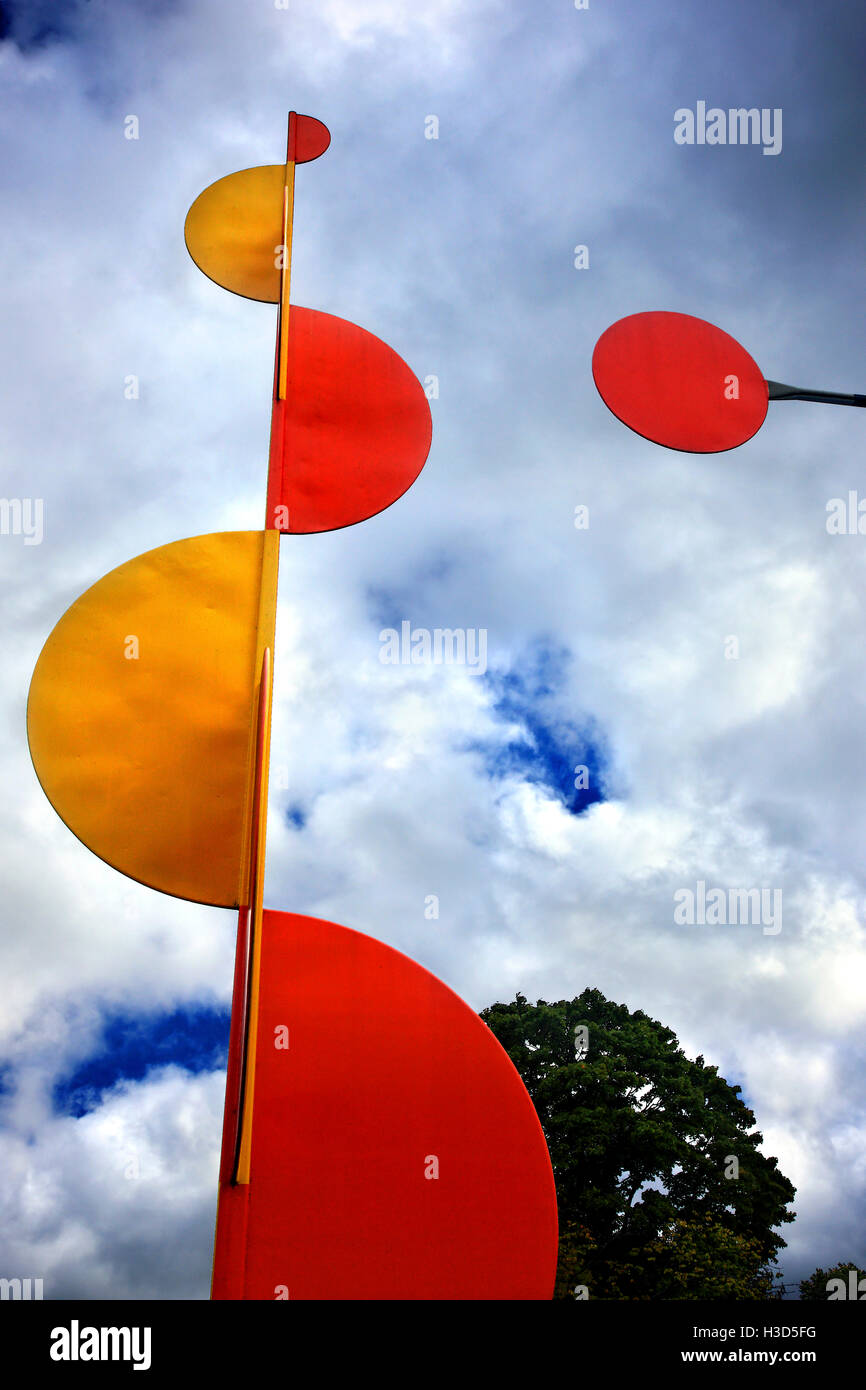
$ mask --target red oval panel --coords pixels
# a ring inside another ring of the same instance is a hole
[[[422,386],[405,362],[383,341],[348,320],[292,304],[289,313],[288,371],[286,400],[274,400],[268,494],[268,526],[294,533],[311,533],[341,528],[368,519],[397,500],[412,484],[426,461],[433,433],[430,408]]]
[[[557,1260],[557,1220],[554,1181],[545,1139],[529,1095],[511,1061],[487,1026],[449,988],[413,961],[375,939],[326,921],[268,910],[264,911],[249,1184],[220,1188],[213,1298],[274,1300],[551,1299]]]
[[[308,162],[320,157],[329,147],[331,137],[328,128],[318,119],[302,114],[292,113],[287,158],[297,163]]]
[[[638,434],[668,448],[697,453],[726,451],[743,443],[754,435],[765,419],[768,406],[768,386],[756,363],[739,343],[714,325],[692,316],[668,311],[654,311],[631,315],[616,322],[603,333],[595,346],[592,362],[593,377],[600,395],[614,415]]]

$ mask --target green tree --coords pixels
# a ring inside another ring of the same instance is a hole
[[[830,1290],[828,1286],[832,1280],[841,1280],[843,1287],[841,1294],[847,1300],[850,1296],[849,1271],[855,1271],[857,1285],[866,1273],[853,1263],[841,1263],[827,1270],[818,1267],[807,1279],[800,1282],[800,1299],[810,1301],[833,1301],[841,1297],[838,1286]],[[857,1288],[856,1295],[858,1301],[866,1295],[866,1285],[862,1294]]]
[[[576,1285],[586,1284],[590,1298],[769,1298],[777,1253],[786,1243],[772,1228],[795,1218],[787,1209],[796,1191],[773,1159],[759,1152],[764,1137],[754,1129],[755,1117],[740,1098],[740,1086],[730,1086],[702,1056],[691,1062],[678,1046],[675,1033],[643,1013],[609,1001],[597,990],[585,990],[576,1000],[530,1005],[520,993],[511,1004],[496,1003],[481,1014],[520,1072],[540,1118],[550,1151],[559,1203],[560,1247],[557,1294],[572,1297]]]

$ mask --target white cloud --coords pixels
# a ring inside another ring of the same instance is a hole
[[[595,337],[619,315],[649,307],[675,307],[716,320],[742,340],[770,376],[846,386],[861,328],[850,286],[862,273],[846,216],[826,197],[831,285],[801,272],[815,232],[798,201],[823,158],[820,133],[753,172],[743,149],[710,174],[669,138],[680,57],[646,8],[544,15],[534,6],[333,2],[305,10],[196,0],[161,19],[104,3],[87,6],[86,43],[0,53],[10,145],[3,180],[2,492],[46,499],[43,545],[0,537],[5,636],[0,754],[5,881],[0,1023],[20,1089],[2,1136],[8,1179],[3,1263],[86,1297],[203,1297],[209,1265],[222,1082],[172,1071],[123,1088],[82,1121],[50,1113],[49,1081],[94,1046],[103,1011],[229,1000],[232,915],[173,901],[126,882],[71,838],[36,786],[22,738],[28,676],[53,622],[84,588],[123,560],[181,536],[262,523],[274,312],[226,295],[194,270],[181,240],[185,210],[204,185],[237,167],[280,159],[288,106],[325,118],[335,138],[326,157],[299,174],[293,286],[296,300],[360,322],[441,383],[429,466],[398,505],[357,529],[282,541],[267,901],[374,933],[432,969],[477,1008],[522,993],[558,1000],[591,985],[675,1028],[683,1045],[743,1084],[781,1169],[799,1185],[796,1225],[785,1229],[795,1273],[866,1251],[838,1245],[865,1204],[858,1147],[865,1091],[853,1060],[864,1007],[863,631],[866,558],[862,538],[827,536],[824,505],[860,482],[863,429],[856,412],[778,403],[756,439],[729,456],[672,456],[626,432],[596,397],[588,369]],[[490,685],[459,670],[384,667],[377,658],[385,602],[416,625],[487,627],[491,670],[524,672],[540,641],[571,655],[550,706],[566,724],[595,720],[610,752],[610,800],[574,819],[550,790],[510,774],[492,778],[469,743],[504,741],[514,718],[497,719]],[[784,929],[677,927],[672,894],[696,883],[783,889]],[[124,1180],[121,1159],[132,1142],[143,1176]],[[766,218],[787,216],[784,243],[767,238]],[[572,268],[576,241],[590,244],[591,270]],[[440,141],[424,140],[424,115],[441,114]],[[127,112],[141,116],[141,140],[123,139]],[[140,375],[140,400],[122,398],[127,373]],[[300,802],[309,819],[292,830],[283,813]],[[579,502],[591,507],[588,532],[572,526]],[[725,661],[723,641],[738,635],[740,658]],[[423,915],[429,893],[440,896],[439,920]]]

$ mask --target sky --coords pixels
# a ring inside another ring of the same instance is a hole
[[[209,1290],[236,915],[148,891],[97,860],[63,825],[41,792],[28,756],[24,719],[29,678],[47,634],[80,592],[127,559],[184,536],[263,525],[275,309],[228,294],[199,273],[184,248],[183,219],[199,191],[232,170],[283,161],[289,108],[320,118],[333,134],[327,154],[297,171],[292,301],[352,320],[386,341],[423,381],[436,377],[430,459],[411,490],[386,512],[352,529],[282,539],[265,904],[369,932],[425,965],[477,1010],[515,998],[569,1000],[588,987],[659,1020],[742,1090],[797,1197],[780,1264],[787,1284],[841,1260],[866,1265],[866,751],[866,536],[828,532],[828,503],[865,490],[862,413],[813,403],[771,402],[765,426],[742,448],[713,456],[669,452],[631,433],[604,407],[591,378],[592,347],[605,328],[628,313],[665,308],[709,319],[743,343],[768,378],[831,391],[863,391],[864,87],[865,18],[860,1],[736,0],[714,5],[508,0],[322,0],[280,8],[269,0],[4,0],[0,9],[0,453],[3,497],[42,502],[42,528],[2,534],[0,1027],[0,1274],[44,1278],[45,1298],[203,1299]],[[380,632],[401,625],[486,631],[487,667],[382,664]],[[676,112],[698,106],[781,111],[781,147],[676,143]],[[676,894],[698,886],[781,893],[780,927],[675,921]]]

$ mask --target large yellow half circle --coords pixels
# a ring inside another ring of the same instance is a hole
[[[273,645],[278,545],[274,532],[229,532],[181,540],[141,555],[107,574],[77,600],[55,626],[40,655],[31,681],[27,717],[30,751],[41,785],[58,814],[85,845],[124,874],[174,896],[214,905],[239,906],[247,879],[256,711],[263,647]]]

